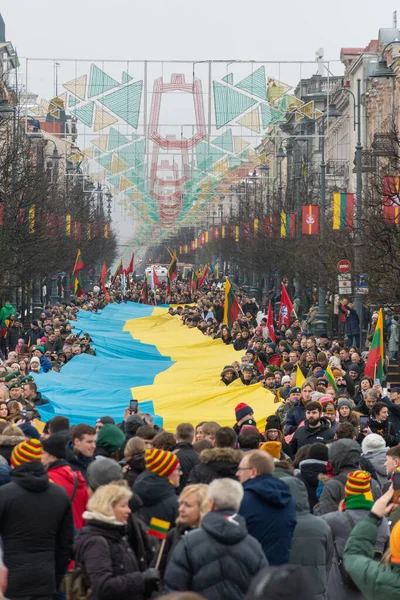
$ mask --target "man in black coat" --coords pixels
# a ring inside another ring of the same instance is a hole
[[[10,600],[21,600],[26,598],[38,600],[49,600],[56,593],[67,570],[72,553],[73,537],[73,521],[71,504],[67,494],[63,488],[50,482],[46,470],[41,463],[42,447],[37,439],[29,439],[14,447],[11,458],[12,473],[11,482],[3,486],[0,495],[0,532],[4,554],[4,562],[8,570],[8,583],[6,595]]]
[[[196,465],[200,463],[200,459],[198,454],[194,449],[192,444],[195,432],[193,426],[189,423],[182,423],[177,426],[175,437],[177,444],[174,451],[179,460],[182,472],[179,486],[177,489],[178,496],[187,483],[188,478],[191,471]]]
[[[219,299],[215,299],[213,304],[213,308],[216,320],[217,320],[218,324],[221,324],[223,320],[224,314],[224,309],[221,305]]]
[[[176,546],[173,551],[165,573],[164,586],[166,592],[193,591],[210,600],[242,600],[246,594],[252,579],[267,563],[260,543],[247,532],[245,521],[238,513],[243,494],[243,488],[239,483],[230,479],[217,479],[210,484],[208,492],[210,511],[202,520],[201,527],[186,534]]]
[[[334,432],[331,428],[330,424],[327,419],[321,419],[322,408],[320,403],[311,401],[306,405],[305,412],[305,424],[297,429],[290,443],[290,447],[294,457],[298,449],[307,444],[312,444],[317,442],[328,443],[334,440]]]
[[[203,450],[200,457],[200,463],[193,468],[186,483],[191,484],[203,483],[208,484],[215,479],[226,478],[237,479],[236,474],[238,466],[243,454],[240,450],[233,449],[236,444],[236,434],[233,428],[227,427],[222,427],[215,432],[215,448]]]

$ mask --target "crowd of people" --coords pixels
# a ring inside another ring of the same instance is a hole
[[[186,283],[174,284],[171,296],[178,306],[168,310],[181,327],[196,328],[238,351],[238,360],[222,368],[221,379],[226,386],[239,378],[245,386],[259,383],[275,396],[275,414],[259,415],[243,401],[232,407],[232,427],[221,426],[207,414],[201,423],[181,422],[174,432],[165,431],[153,423],[152,415],[128,406],[117,424],[110,415],[99,416],[94,426],[83,422],[71,427],[68,417],[54,416],[39,433],[39,407],[50,400],[42,397],[31,374],[56,370],[81,352],[96,353],[89,334],[74,327],[78,309],[97,311],[108,302],[143,301],[141,286],[133,284],[128,293],[89,294],[73,302],[48,308],[25,330],[9,302],[0,310],[2,364],[0,370],[0,533],[2,548],[0,559],[0,591],[10,600],[146,599],[160,597],[170,600],[295,600],[394,600],[400,593],[400,389],[363,375],[368,350],[362,352],[356,340],[331,340],[327,335],[313,336],[293,314],[290,326],[276,329],[274,342],[254,300],[241,296],[241,314],[230,329],[223,323],[224,290],[214,284],[190,294]]]

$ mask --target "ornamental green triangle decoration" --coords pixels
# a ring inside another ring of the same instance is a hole
[[[258,102],[237,91],[215,81],[213,83],[216,126],[217,130],[222,127],[244,112],[249,108]]]
[[[130,140],[126,137],[124,135],[120,134],[118,130],[112,127],[111,127],[109,131],[108,144],[108,151],[113,150],[118,147],[123,145],[129,143]]]
[[[127,72],[123,71],[122,76],[122,83],[126,83],[134,79],[133,78],[133,77],[128,74]]]
[[[91,98],[100,94],[102,94],[120,85],[118,81],[109,76],[103,71],[94,64],[92,64],[91,68],[89,84],[88,89],[88,97]]]
[[[79,100],[73,96],[71,95],[69,95],[68,98],[68,107],[71,107],[69,108],[76,106],[79,102]]]
[[[242,165],[244,161],[242,160],[238,157],[233,156],[229,156],[228,160],[229,162],[229,169],[234,170]]]
[[[97,160],[96,161],[104,168],[110,171],[111,171],[111,167],[112,163],[113,155],[112,153],[109,154],[104,154],[95,159]]]
[[[120,185],[121,177],[120,175],[114,175],[108,178],[107,179],[108,183],[114,187],[119,189]]]
[[[266,67],[262,66],[256,70],[256,71],[239,82],[236,86],[253,94],[263,99],[263,100],[267,100],[267,92],[265,72],[265,68]]]
[[[143,81],[139,81],[128,85],[120,89],[115,91],[100,99],[98,101],[109,109],[130,125],[136,129],[138,125],[141,100]]]
[[[130,144],[117,151],[117,156],[129,166],[132,167],[136,166],[137,167],[144,163],[145,142],[144,138],[142,140]]]
[[[281,123],[287,121],[283,113],[267,104],[261,104],[261,109],[262,121],[263,129],[267,128],[270,125],[280,122]]]
[[[223,81],[229,84],[233,85],[233,73],[230,73],[228,74],[222,78],[222,82]]]
[[[94,101],[84,105],[71,111],[71,113],[75,115],[77,119],[78,119],[87,126],[90,127],[92,126],[93,115],[94,111]]]
[[[198,169],[204,170],[208,170],[213,164],[225,156],[224,152],[214,147],[210,146],[206,142],[201,142],[196,146],[197,164]]]
[[[229,129],[227,131],[212,141],[212,144],[221,148],[224,150],[231,152],[234,152],[233,140],[232,131],[233,130]]]

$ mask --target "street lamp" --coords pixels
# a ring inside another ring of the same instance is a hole
[[[276,158],[278,162],[278,168],[279,184],[278,188],[279,198],[279,206],[278,208],[280,213],[282,209],[282,163],[286,156],[285,152],[283,150],[282,145],[281,145],[276,155]]]
[[[321,170],[321,186],[320,209],[320,237],[323,237],[325,225],[326,199],[326,173],[325,150],[325,119],[332,118],[337,118],[342,116],[341,112],[337,110],[335,105],[331,103],[321,117],[321,162],[320,166]],[[319,274],[318,297],[318,308],[317,319],[314,324],[314,333],[319,334],[319,335],[327,330],[328,316],[326,306],[326,287],[322,280],[322,273]]]

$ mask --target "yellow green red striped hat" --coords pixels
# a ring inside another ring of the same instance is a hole
[[[177,467],[179,464],[179,460],[176,455],[169,451],[166,451],[159,449],[154,448],[146,451],[145,456],[145,462],[147,470],[157,474],[168,478]]]
[[[366,499],[372,499],[371,488],[371,475],[367,471],[361,470],[357,470],[352,472],[347,475],[347,481],[345,487],[345,496],[359,495],[360,494],[366,495]]]
[[[32,438],[19,443],[13,450],[10,461],[11,464],[14,468],[24,463],[27,463],[35,461],[40,462],[42,457],[43,451],[42,445],[39,440]]]

